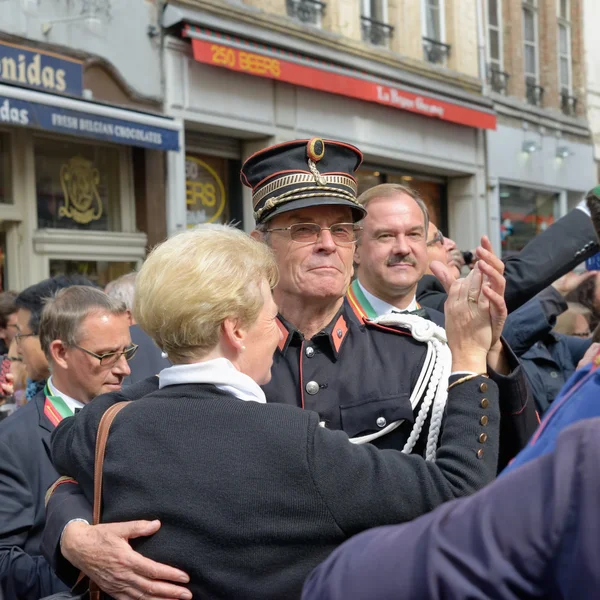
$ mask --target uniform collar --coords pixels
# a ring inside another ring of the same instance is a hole
[[[341,308],[329,324],[311,338],[311,342],[318,344],[325,344],[331,351],[336,360],[343,344],[348,335],[351,316],[351,312],[345,300]],[[298,341],[302,342],[306,341],[302,333],[286,320],[282,315],[278,315],[277,322],[282,334],[282,338],[279,344],[279,349],[284,355],[292,341]]]

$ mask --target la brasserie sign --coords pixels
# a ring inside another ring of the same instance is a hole
[[[81,61],[58,55],[53,53],[21,46],[0,42],[0,83],[21,86],[64,95],[81,96],[83,87],[83,70]]]

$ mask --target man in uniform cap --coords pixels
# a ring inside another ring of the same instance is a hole
[[[458,475],[469,479],[470,460],[476,456],[475,465],[498,445],[498,423],[485,413],[493,408],[486,395],[488,384],[484,358],[459,348],[455,355],[469,356],[462,362],[451,359],[443,330],[414,315],[396,315],[381,322],[359,319],[344,297],[353,273],[353,253],[361,228],[356,224],[366,213],[356,200],[357,185],[353,174],[363,158],[357,148],[341,142],[316,139],[299,140],[268,148],[248,158],[242,170],[242,181],[252,188],[257,230],[252,234],[273,248],[281,276],[273,295],[280,309],[279,327],[283,336],[274,357],[271,382],[264,387],[267,401],[289,404],[318,412],[323,427],[344,430],[354,443],[374,442],[378,447],[402,450],[433,460],[446,404],[462,405],[466,396],[478,411],[465,411],[461,430],[472,432],[473,445],[465,457],[465,472]],[[62,484],[50,501],[45,552],[63,576],[69,576],[57,540],[64,531],[63,543],[70,546],[73,537],[65,526],[68,519],[85,517],[74,508],[82,498]],[[105,575],[130,582],[135,592],[151,584],[141,558],[129,558],[118,574]],[[144,524],[113,545],[122,549],[128,537],[156,532],[156,525]],[[180,573],[156,564],[151,579],[175,579]],[[495,271],[489,279],[490,293],[503,296],[502,274]],[[495,339],[500,337],[504,315],[492,311]],[[506,391],[506,378],[490,373],[490,377]],[[433,505],[450,498],[440,491],[431,498]],[[93,561],[83,548],[86,540],[81,540],[76,554]],[[141,567],[134,575],[121,572]],[[154,582],[153,590],[167,584]],[[113,556],[103,562],[115,564]],[[450,375],[450,366],[460,372]],[[122,597],[134,597],[130,590]],[[111,526],[102,525],[103,533]]]

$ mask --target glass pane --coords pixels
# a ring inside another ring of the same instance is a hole
[[[497,26],[499,24],[498,13],[498,0],[488,0],[488,20],[489,24]]]
[[[535,42],[535,17],[533,11],[527,9],[523,9],[523,16],[524,38],[525,41]]]
[[[561,57],[559,62],[560,66],[560,83],[562,87],[569,88],[569,61],[567,58]]]
[[[536,75],[537,71],[536,66],[536,57],[535,48],[530,45],[525,45],[525,73],[527,74]]]
[[[117,262],[95,261],[61,260],[50,260],[50,276],[53,277],[59,275],[81,275],[103,288],[111,281],[123,275],[131,272],[135,270],[136,266],[136,262]]]
[[[428,209],[430,219],[438,228],[443,228],[442,217],[442,199],[444,196],[445,185],[439,183],[421,180],[411,176],[387,175],[387,183],[396,183],[404,185],[411,188],[416,191],[423,200]]]
[[[501,236],[503,255],[507,256],[519,251],[534,237],[543,231],[554,222],[558,208],[558,194],[547,194],[512,186],[500,185],[501,220]]]
[[[567,20],[569,19],[568,8],[568,0],[559,0],[559,16],[564,19]]]
[[[499,32],[493,29],[489,29],[489,46],[490,58],[497,61],[500,60],[500,45]]]
[[[441,40],[440,24],[440,20],[439,9],[430,6],[427,10],[427,37],[436,40]]]
[[[111,231],[120,229],[119,208],[120,184],[119,151],[113,148],[38,137],[35,141],[35,169],[37,198],[38,228],[52,228]]]
[[[567,55],[569,51],[568,44],[568,31],[567,27],[563,25],[559,25],[559,53],[563,55]]]
[[[371,18],[382,23],[385,22],[385,16],[383,10],[383,2],[388,0],[372,0],[371,5]]]
[[[359,195],[371,188],[381,183],[383,183],[383,179],[379,171],[372,171],[368,169],[359,169],[356,173],[357,182],[358,186],[358,193]]]
[[[10,165],[9,144],[9,140],[8,136],[0,135],[0,203],[11,203],[12,201],[10,178]]]
[[[228,192],[228,161],[222,158],[200,155],[186,154],[186,192],[187,214],[187,227],[191,228],[198,224],[205,223],[226,223],[229,219]]]

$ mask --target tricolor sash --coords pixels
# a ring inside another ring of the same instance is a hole
[[[379,316],[372,306],[363,292],[356,278],[352,283],[347,293],[347,297],[354,312],[362,320],[371,319],[375,319]],[[419,303],[416,304],[418,311],[421,307]],[[428,316],[419,314],[418,316],[423,316],[426,318]],[[407,311],[400,311],[398,308],[398,312],[409,312]]]
[[[44,389],[45,396],[44,411],[45,415],[55,427],[65,418],[73,416],[73,412],[66,403],[62,397],[51,395],[47,383]]]

